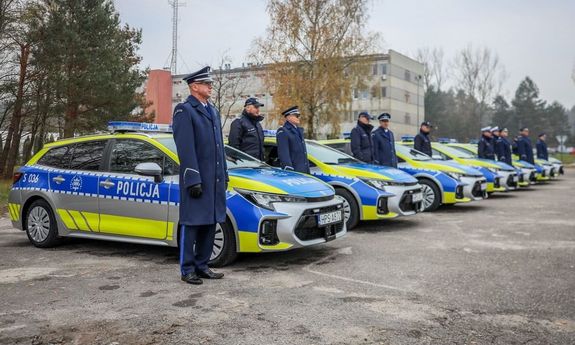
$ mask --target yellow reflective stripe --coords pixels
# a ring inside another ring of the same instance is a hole
[[[442,203],[445,204],[454,204],[457,202],[456,199],[455,192],[444,192],[443,194]]]
[[[250,252],[254,253],[257,252],[262,252],[263,250],[270,251],[280,251],[290,249],[294,245],[289,243],[281,242],[276,245],[271,246],[259,245],[258,242],[258,234],[251,232],[238,231],[239,245],[239,249],[238,251],[243,253]]]
[[[344,173],[355,177],[372,178],[383,180],[392,180],[389,177],[373,171],[359,169],[346,167],[344,166],[336,166],[337,169]]]
[[[67,210],[63,209],[57,209],[57,212],[67,228],[72,230],[76,230],[77,228],[76,223],[75,225],[74,221],[70,215]]]
[[[282,194],[286,194],[288,193],[276,187],[254,180],[237,176],[233,176],[230,180],[229,184],[229,188],[237,187],[237,188],[249,190],[260,191],[268,193]]]
[[[79,211],[73,210],[68,210],[68,212],[73,219],[79,230],[87,231],[91,231],[91,230],[87,222],[84,218]]]
[[[104,214],[100,214],[100,233],[110,233],[114,234],[153,239],[165,239],[167,230],[166,227],[173,228],[173,223],[164,221],[139,218],[127,217]]]
[[[11,220],[15,221],[17,220],[15,214],[14,215],[14,210],[12,206],[12,204],[8,204],[8,208],[10,217]]]
[[[360,220],[372,220],[385,219],[394,218],[398,216],[398,214],[393,212],[389,212],[388,214],[382,215],[377,213],[377,207],[375,206],[364,206],[366,205],[362,206],[362,219]]]
[[[99,214],[97,213],[84,212],[80,212],[83,217],[84,215],[84,219],[87,223],[91,231],[98,231],[99,229]]]

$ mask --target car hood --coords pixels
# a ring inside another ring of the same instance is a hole
[[[441,165],[445,167],[451,169],[436,169],[439,170],[449,172],[463,173],[464,174],[477,176],[478,177],[483,176],[483,174],[478,170],[469,166],[459,163],[451,161],[447,161],[433,160],[433,164],[441,166]]]
[[[337,165],[331,167],[348,175],[351,175],[358,178],[370,178],[386,180],[401,183],[417,183],[417,179],[406,173],[398,169],[390,167],[383,166],[364,163],[346,163]]]
[[[466,158],[461,160],[467,164],[465,165],[484,167],[489,168],[500,169],[508,171],[513,171],[513,168],[504,163],[492,160],[480,158]]]
[[[321,197],[334,195],[334,191],[332,187],[316,178],[308,175],[274,168],[238,168],[236,169],[230,169],[228,173],[230,177],[230,185],[235,188],[250,190],[268,193],[285,194],[307,197]]]

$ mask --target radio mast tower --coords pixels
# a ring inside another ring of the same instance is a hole
[[[168,1],[172,8],[172,45],[170,65],[170,70],[173,75],[177,75],[177,58],[178,54],[177,50],[178,38],[178,8],[186,5],[178,0],[168,0]]]

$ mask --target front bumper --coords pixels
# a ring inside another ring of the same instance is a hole
[[[485,177],[462,177],[460,180],[466,184],[463,188],[463,194],[465,198],[468,198],[474,201],[482,200],[487,198],[487,181]]]
[[[394,217],[401,216],[409,216],[421,211],[422,205],[422,198],[417,201],[413,201],[414,195],[421,194],[421,186],[418,184],[411,186],[386,186],[385,190],[396,195],[387,199],[389,214],[394,214]]]
[[[514,171],[499,171],[498,174],[502,176],[501,181],[501,187],[505,189],[505,191],[507,191],[516,190],[518,186],[519,181],[519,177],[517,173]]]
[[[275,203],[274,206],[277,213],[288,215],[287,217],[265,216],[260,220],[258,232],[258,246],[263,251],[278,251],[309,246],[324,243],[344,236],[347,232],[344,219],[343,210],[343,204],[338,198],[328,201],[308,203]],[[341,221],[325,226],[318,226],[318,215],[337,211],[341,212]],[[262,239],[268,238],[269,228],[265,222],[275,223],[275,227],[277,236],[277,244],[271,245],[263,243]]]

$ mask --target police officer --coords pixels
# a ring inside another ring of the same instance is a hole
[[[537,158],[539,159],[548,160],[548,151],[546,141],[546,134],[544,133],[540,133],[538,137],[538,140],[536,144]]]
[[[264,160],[264,136],[262,127],[260,123],[264,117],[260,115],[260,107],[265,106],[255,98],[248,98],[245,102],[243,111],[241,117],[237,118],[231,123],[229,137],[229,145],[235,148],[260,160]]]
[[[285,124],[277,130],[276,135],[278,154],[280,165],[283,169],[296,171],[308,174],[310,173],[309,164],[305,142],[303,128],[299,127],[300,121],[300,114],[298,106],[293,106],[281,113],[285,118]]]
[[[495,160],[495,154],[492,139],[491,127],[488,126],[481,129],[482,133],[482,136],[479,141],[478,148],[478,157],[485,159]]]
[[[499,136],[495,142],[495,152],[498,160],[507,164],[512,165],[512,144],[508,138],[508,132],[507,128],[504,128],[499,131]]]
[[[414,141],[414,148],[419,151],[431,157],[432,155],[431,140],[430,142],[429,136],[432,126],[429,121],[425,121],[421,123],[419,133],[415,136]]]
[[[364,162],[369,163],[373,163],[373,145],[371,133],[374,127],[369,122],[374,118],[367,112],[361,112],[358,116],[357,126],[351,130],[351,150],[354,157]]]
[[[529,162],[527,163],[535,164],[534,159],[532,145],[531,141],[529,137],[529,129],[526,127],[522,127],[520,130],[520,136],[518,137],[516,142],[517,146],[517,153],[520,159]]]
[[[212,92],[211,70],[209,66],[182,78],[187,82],[191,94],[186,101],[176,105],[173,116],[173,136],[176,144],[180,165],[180,190],[179,221],[181,226],[180,235],[180,258],[181,278],[184,282],[192,284],[202,284],[202,278],[211,279],[221,279],[224,274],[211,271],[207,266],[212,252],[216,227],[217,223],[225,222],[226,216],[226,191],[228,176],[219,113],[208,100]]]
[[[497,126],[493,126],[490,131],[492,136],[492,137],[491,141],[494,148],[495,151],[495,146],[496,142],[499,138],[500,134],[500,128]]]
[[[389,113],[383,113],[378,116],[380,127],[373,132],[372,137],[374,148],[374,163],[377,164],[392,167],[397,167],[397,162],[398,162],[395,149],[395,140],[393,132],[389,129],[389,125],[391,116]]]

